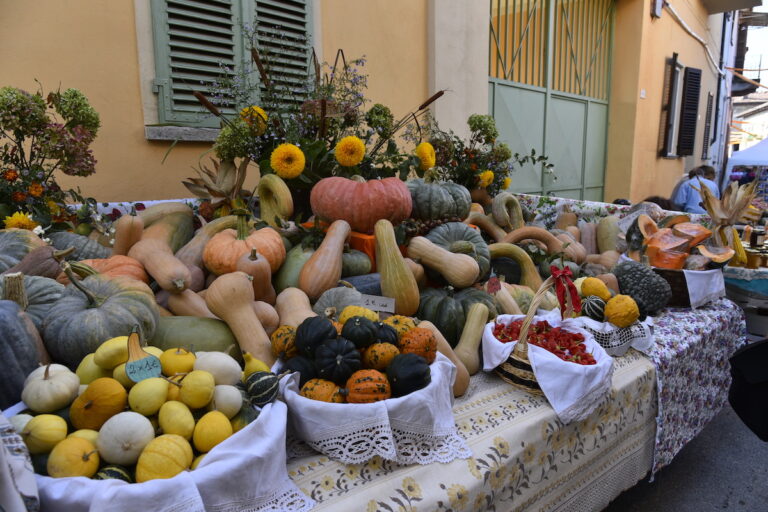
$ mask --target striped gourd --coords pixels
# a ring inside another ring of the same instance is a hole
[[[245,385],[247,394],[251,403],[258,407],[262,407],[271,402],[275,399],[278,393],[278,378],[274,373],[262,371],[258,371],[251,374],[247,379]]]
[[[582,314],[587,317],[600,322],[604,322],[604,317],[605,301],[597,296],[591,295],[583,299],[581,304],[582,308]]]
[[[130,472],[126,467],[118,465],[106,465],[99,470],[93,478],[96,480],[105,480],[112,479],[121,480],[129,483],[133,483],[133,479]]]

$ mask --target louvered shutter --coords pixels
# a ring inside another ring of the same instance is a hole
[[[712,131],[713,98],[712,94],[708,92],[706,111],[704,130],[703,137],[703,142],[702,159],[707,159],[709,156],[709,149],[711,144],[710,135]]]
[[[284,111],[293,109],[306,99],[306,83],[309,72],[311,49],[311,8],[307,0],[256,0],[256,25],[255,42],[268,73],[271,84],[272,94],[266,94],[264,83],[259,86],[264,103],[271,100],[272,104],[263,104],[269,111]]]
[[[676,115],[673,111],[676,93],[677,79],[678,53],[673,53],[673,56],[667,60],[665,71],[663,93],[664,103],[662,107],[661,120],[661,125],[659,141],[659,152],[660,156],[667,157],[671,156],[673,151],[673,140],[676,119]]]
[[[698,110],[701,82],[701,69],[685,67],[682,96],[679,124],[677,151],[677,156],[687,156],[693,154],[695,141],[696,127],[698,119]]]
[[[202,111],[200,105],[191,93],[197,89],[213,99],[212,84],[225,74],[225,69],[234,70],[241,66],[244,58],[244,42],[241,27],[241,0],[152,0],[156,71],[155,90],[158,95],[158,110],[160,123],[189,126],[207,127],[219,127],[219,121],[209,114]],[[234,104],[224,102],[221,110],[226,113],[234,113]]]

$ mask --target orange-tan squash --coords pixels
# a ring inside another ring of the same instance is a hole
[[[395,314],[409,316],[415,314],[418,308],[420,299],[418,284],[413,274],[407,265],[397,245],[393,226],[388,220],[382,219],[377,222],[374,228],[377,269],[381,277],[381,287],[383,296],[395,298]]]
[[[280,325],[288,325],[294,327],[298,327],[306,318],[318,316],[312,309],[309,299],[305,293],[300,289],[291,287],[284,290],[276,297],[275,308],[278,314]]]
[[[457,355],[443,335],[435,325],[428,321],[421,321],[418,325],[419,328],[427,329],[433,333],[437,343],[437,351],[444,355],[453,362],[457,369],[456,377],[453,386],[453,391],[454,397],[462,396],[468,389],[470,381],[470,375],[462,360]]]
[[[298,287],[306,293],[310,300],[315,301],[326,291],[336,286],[341,277],[344,246],[351,231],[349,223],[344,220],[336,220],[329,227],[321,244],[303,266],[299,275]]]
[[[238,260],[245,254],[249,254],[254,248],[269,261],[273,273],[277,271],[285,260],[286,254],[285,247],[279,233],[272,228],[267,227],[251,232],[249,227],[247,211],[239,210],[237,225],[237,229],[226,229],[213,236],[207,243],[203,251],[203,261],[207,269],[217,275],[222,275],[236,270]]]
[[[236,265],[236,269],[244,272],[252,277],[252,284],[254,291],[254,296],[257,301],[263,301],[269,304],[274,304],[276,296],[274,288],[271,281],[272,277],[271,267],[269,261],[259,253],[255,248],[249,252],[241,256]]]
[[[435,244],[425,237],[418,236],[411,239],[408,246],[408,257],[413,259],[439,272],[448,283],[457,288],[467,288],[476,282],[479,277],[480,269],[476,259],[466,254],[453,253]]]
[[[144,222],[141,216],[130,214],[121,216],[114,224],[115,231],[114,236],[114,242],[112,251],[112,255],[127,255],[131,247],[141,239],[144,227]]]

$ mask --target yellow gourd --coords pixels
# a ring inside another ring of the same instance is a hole
[[[262,361],[254,357],[248,352],[243,353],[244,366],[244,370],[242,376],[242,382],[245,382],[248,376],[255,372],[259,371],[263,371],[270,372],[271,370],[269,366]]]
[[[215,381],[213,377],[209,372],[199,370],[195,370],[186,375],[182,381],[179,397],[181,401],[192,409],[204,407],[212,400],[215,387]]]
[[[113,369],[112,374],[112,378],[118,381],[126,390],[130,390],[136,383],[128,377],[126,373],[126,363],[122,363]]]
[[[146,352],[152,355],[153,355],[159,359],[162,355],[163,354],[163,350],[157,347],[151,346],[143,346],[142,349]]]
[[[164,434],[176,434],[188,440],[191,440],[195,427],[195,420],[190,410],[184,403],[177,401],[170,401],[163,404],[158,414],[158,423]]]
[[[592,277],[587,277],[581,284],[581,294],[586,297],[591,296],[596,296],[607,302],[611,299],[611,293],[605,283],[599,279]]]
[[[81,395],[76,398],[70,409],[70,421],[76,429],[90,429],[97,430],[111,417],[123,411],[127,402],[127,392],[117,380],[107,377],[94,380]]]
[[[90,353],[84,357],[78,366],[75,372],[80,380],[80,384],[89,384],[98,378],[107,377],[112,377],[112,372],[101,367],[95,364],[94,359],[95,353]]]
[[[229,420],[224,414],[219,411],[212,411],[205,414],[197,423],[194,429],[193,438],[193,442],[196,449],[200,452],[209,452],[212,448],[233,434],[233,429]]]
[[[155,479],[166,479],[171,478],[189,468],[193,458],[193,453],[190,444],[183,437],[172,434],[165,434],[154,439],[146,446],[139,457],[136,468],[136,482],[139,483]]]
[[[38,454],[50,452],[56,444],[66,438],[67,434],[67,425],[65,420],[58,416],[50,414],[42,414],[32,418],[25,426],[20,434],[31,454]]]
[[[168,387],[168,393],[166,397],[166,401],[178,401],[180,396],[181,382],[185,375],[179,375],[168,379],[171,381]]]
[[[617,295],[606,302],[604,312],[605,320],[621,328],[628,327],[634,323],[639,317],[639,310],[637,304],[630,296],[624,295]]]
[[[164,351],[160,358],[163,374],[169,377],[178,374],[191,372],[193,369],[196,357],[192,352],[190,352],[183,348],[176,348]]]
[[[202,454],[198,455],[193,461],[190,467],[191,470],[195,470],[206,455],[206,452]]]
[[[372,321],[379,321],[379,317],[378,313],[366,308],[359,306],[353,306],[351,305],[344,308],[339,316],[339,321],[342,325],[349,319],[355,316],[362,316]]]
[[[55,478],[68,477],[77,477],[79,476],[89,478],[96,474],[99,467],[100,460],[98,452],[93,444],[86,439],[77,437],[71,437],[61,441],[52,449],[47,462],[47,469],[48,475]]]
[[[142,380],[132,387],[128,395],[128,402],[131,409],[145,416],[155,415],[166,400],[169,385],[168,381],[162,378],[156,377]]]
[[[90,429],[80,429],[68,435],[67,438],[76,437],[88,440],[95,446],[98,438],[98,431]]]
[[[108,370],[112,370],[120,364],[128,361],[128,351],[127,346],[128,336],[119,336],[109,339],[101,344],[94,353],[94,361],[96,365]]]

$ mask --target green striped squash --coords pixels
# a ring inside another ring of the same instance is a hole
[[[121,480],[129,483],[133,483],[133,479],[129,471],[126,467],[118,465],[106,465],[99,470],[93,478],[96,480],[105,480],[112,479]]]
[[[587,317],[600,322],[604,322],[604,317],[605,301],[599,297],[593,295],[582,299],[582,314]]]
[[[258,371],[251,374],[247,379],[245,385],[247,394],[251,403],[258,407],[263,407],[274,400],[278,393],[278,378],[274,373],[262,371]]]

